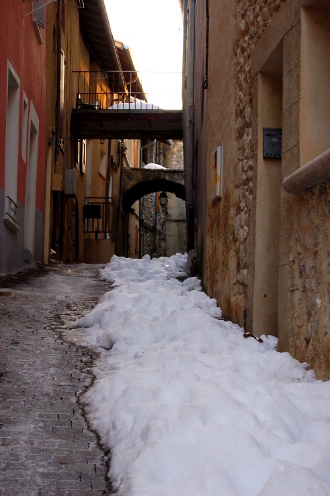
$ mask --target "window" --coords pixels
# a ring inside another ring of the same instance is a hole
[[[63,135],[64,131],[64,117],[65,111],[64,107],[65,103],[65,60],[64,52],[65,51],[61,50],[61,69],[60,90],[60,134]]]
[[[41,35],[40,28],[45,29],[45,4],[44,0],[40,0],[42,1],[34,1],[33,4],[33,22],[37,37],[40,44],[43,44],[43,40]]]
[[[113,190],[113,177],[111,173],[110,176],[110,181],[108,191],[108,197],[111,198],[112,198]]]
[[[93,141],[91,140],[86,140],[86,196],[88,197],[92,196],[92,155]]]
[[[28,100],[24,92],[23,95],[23,99],[22,120],[22,157],[25,164],[26,162],[26,158],[27,140],[27,136],[28,116]]]
[[[101,147],[100,152],[100,166],[99,170],[100,174],[104,177],[106,176],[106,154]]]
[[[330,94],[329,90],[330,66],[329,54],[330,44],[330,9],[302,8],[301,43],[301,90],[300,113],[300,166],[303,166],[329,149],[330,145],[329,135],[330,119]]]
[[[83,139],[82,142],[82,152],[81,157],[82,155],[81,164],[81,173],[86,174],[87,153],[87,144],[86,139]]]
[[[28,160],[26,184],[25,212],[24,219],[24,247],[30,252],[33,257],[34,253],[35,222],[36,202],[36,191],[37,175],[38,153],[39,118],[32,102],[30,104],[29,133],[28,154]]]
[[[7,60],[7,97],[6,120],[6,134],[5,157],[5,212],[4,219],[5,223],[15,231],[19,230],[17,218],[17,211],[18,207],[17,200],[18,155],[19,143],[19,117],[20,85],[20,80],[11,63]]]
[[[76,149],[76,168],[82,172],[84,174],[86,174],[87,154],[87,140],[83,139],[79,139],[77,140]]]
[[[45,29],[45,1],[43,0],[39,0],[41,1],[33,1],[33,19],[37,21],[39,27],[43,29]]]

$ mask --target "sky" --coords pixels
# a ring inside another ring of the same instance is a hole
[[[157,91],[163,83],[168,88],[170,83],[176,85],[170,92],[174,91],[181,97],[181,75],[163,76],[156,78],[146,72],[182,72],[182,35],[183,31],[181,15],[178,0],[166,0],[166,2],[159,0],[126,0],[124,5],[116,0],[105,0],[109,20],[113,35],[116,40],[122,42],[130,47],[136,69],[139,71],[146,92]],[[153,98],[158,100],[158,95],[150,95],[148,102]],[[157,90],[151,88],[157,86]],[[162,103],[157,101],[152,103]]]
[[[201,282],[195,277],[183,279],[187,255],[178,254],[171,257],[132,259],[113,256],[110,263],[100,271],[101,278],[112,282],[112,290],[104,294],[95,308],[76,323],[76,328],[65,330],[66,339],[96,350],[98,358],[93,362],[93,374],[95,378],[90,389],[80,397],[90,425],[98,434],[102,445],[111,451],[109,477],[117,496],[220,496],[317,496],[330,496],[330,382],[316,381],[314,372],[288,354],[276,352],[277,337],[264,335],[257,339],[232,322],[220,319],[222,314],[215,299],[210,298],[202,291]]]

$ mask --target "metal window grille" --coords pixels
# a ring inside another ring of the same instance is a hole
[[[113,198],[99,197],[85,197],[85,204],[83,208],[83,215],[85,222],[85,235],[93,235],[97,239],[101,234],[104,238],[108,235],[114,235],[116,232],[116,227],[117,213],[116,204]]]
[[[17,210],[19,207],[17,203],[9,196],[6,196],[5,207],[5,214],[10,217],[13,221],[17,223]]]

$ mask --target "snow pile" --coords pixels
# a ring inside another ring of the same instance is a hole
[[[186,256],[178,255],[170,258],[133,260],[114,257],[111,262],[102,272],[102,277],[114,282],[114,289],[106,294],[91,313],[79,321],[80,327],[71,332],[86,345],[96,347],[102,354],[95,367],[96,381],[83,398],[90,423],[99,434],[103,444],[112,450],[109,476],[118,495],[133,496],[219,496],[330,495],[330,382],[315,381],[314,373],[285,353],[275,352],[276,338],[263,336],[262,344],[252,337],[244,339],[242,329],[232,323],[219,320],[221,313],[215,302],[203,293],[198,278],[189,278],[182,282],[173,278],[183,273]]]
[[[158,164],[150,163],[144,166],[144,169],[165,169],[167,168]]]

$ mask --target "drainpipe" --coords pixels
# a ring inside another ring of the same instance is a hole
[[[158,192],[156,192],[155,195],[155,241],[154,239],[155,247],[155,258],[157,258],[157,229],[158,215],[157,217],[158,211]]]
[[[188,250],[193,249],[194,247],[194,195],[193,189],[194,167],[194,69],[195,47],[195,0],[191,0],[190,4],[189,15],[189,79],[188,84],[189,88],[188,101],[188,149],[189,171],[189,181],[188,204]]]
[[[120,158],[120,165],[121,169],[120,174],[120,188],[119,205],[117,223],[117,235],[116,237],[119,241],[119,232],[121,215],[122,211],[123,194],[123,190],[124,160],[124,153],[126,150],[124,143],[120,140],[119,145],[118,143],[119,148]]]
[[[60,104],[60,100],[61,94],[60,96],[61,73],[61,22],[62,4],[62,0],[58,0],[57,15],[57,91],[56,114],[56,123],[55,146],[55,164],[58,158],[60,146],[60,111],[61,113]]]
[[[206,0],[206,52],[205,65],[206,63],[205,70],[205,74],[203,82],[203,88],[204,90],[208,88],[208,63],[209,43],[209,0]]]
[[[108,223],[109,215],[109,201],[110,185],[111,165],[111,139],[109,139],[108,142],[108,157],[107,168],[106,189],[106,197],[105,218],[105,223],[106,239],[110,238],[109,237],[109,227]]]
[[[186,69],[186,49],[187,27],[187,0],[184,0],[183,15],[183,47],[182,70],[182,119],[183,137],[184,169],[185,174],[184,175],[185,192],[186,198],[185,197],[186,218],[188,222],[188,210],[187,187],[187,175],[186,152],[186,94],[185,90],[186,86],[186,77],[185,73]]]
[[[157,231],[158,213],[158,192],[156,192],[155,195],[155,242],[155,258],[157,258]],[[157,163],[159,155],[159,144],[160,143],[156,142],[156,163]]]
[[[142,257],[142,236],[141,229],[142,225],[141,212],[141,204],[142,206],[141,198],[139,198],[139,259],[143,258]]]

